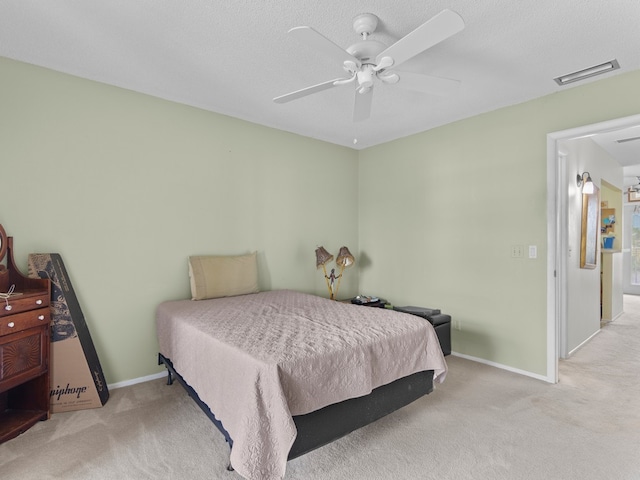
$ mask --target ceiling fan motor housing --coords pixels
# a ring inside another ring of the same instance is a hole
[[[354,18],[353,27],[356,33],[361,36],[363,40],[350,46],[346,50],[347,52],[358,59],[363,64],[374,64],[376,56],[385,50],[387,46],[375,40],[368,40],[367,37],[373,33],[377,27],[379,19],[376,15],[369,13],[363,13]]]
[[[376,57],[388,47],[377,40],[367,40],[365,41],[357,42],[346,49],[347,52],[358,59],[363,64],[375,64]]]
[[[459,86],[459,81],[413,73],[397,73],[392,70],[416,55],[457,33],[464,28],[464,21],[458,14],[450,10],[446,9],[388,47],[377,40],[370,40],[369,36],[375,31],[379,23],[378,17],[370,13],[359,14],[353,21],[353,28],[360,37],[360,41],[352,45],[345,50],[310,27],[304,26],[292,28],[289,32],[294,37],[339,62],[349,77],[330,80],[273,98],[276,103],[285,103],[315,93],[343,85],[355,84],[357,93],[354,111],[354,121],[362,121],[369,117],[371,108],[372,89],[377,80],[387,84],[393,84],[401,81],[404,88],[426,93],[446,94]]]
[[[378,18],[376,15],[369,13],[364,13],[356,16],[353,23],[353,28],[357,34],[363,36],[364,40],[369,35],[374,32],[377,27],[378,23]]]

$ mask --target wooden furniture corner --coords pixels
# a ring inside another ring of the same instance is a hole
[[[16,266],[13,256],[13,238],[8,236],[0,229],[0,252],[7,253],[7,266],[0,265],[0,444],[21,434],[39,421],[48,419],[50,415],[49,379],[50,323],[51,319],[50,308],[51,285],[49,279],[34,279],[23,275]],[[4,259],[0,255],[0,262]]]

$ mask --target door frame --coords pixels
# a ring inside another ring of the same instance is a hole
[[[566,155],[559,150],[559,142],[640,125],[640,114],[559,131],[547,134],[547,335],[547,382],[557,383],[559,358],[566,358],[568,317],[568,294],[574,286],[568,284],[568,227],[567,223],[569,182],[576,179],[567,173]]]
[[[631,243],[632,231],[632,226],[634,211],[640,207],[640,204],[624,203],[623,208],[622,222],[623,222],[622,248],[623,262],[623,294],[640,295],[640,285],[632,284],[631,281],[631,255],[632,247]]]

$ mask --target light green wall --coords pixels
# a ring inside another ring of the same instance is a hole
[[[532,101],[484,114],[366,150],[360,153],[360,255],[368,260],[361,273],[360,288],[363,292],[383,296],[396,305],[417,305],[440,308],[451,315],[461,330],[453,330],[453,349],[458,352],[546,377],[547,209],[547,133],[640,113],[640,72],[633,72],[566,90]],[[515,245],[525,246],[525,258],[512,258],[510,248]],[[528,245],[537,245],[538,259],[527,259]]]
[[[0,222],[15,239],[17,262],[25,267],[29,252],[57,252],[63,256],[88,323],[109,384],[157,373],[154,310],[160,301],[189,296],[186,257],[193,254],[232,254],[258,250],[261,289],[292,288],[327,295],[322,276],[315,270],[313,250],[321,244],[334,254],[343,243],[357,256],[359,271],[349,271],[341,287],[341,297],[363,292],[382,296],[396,304],[440,307],[462,325],[452,333],[455,351],[542,375],[546,372],[546,134],[555,131],[638,113],[640,109],[640,72],[622,75],[479,116],[359,152],[112,87],[0,58],[0,203]],[[511,259],[511,245],[538,245],[538,259]]]
[[[321,244],[334,253],[344,244],[357,256],[357,192],[353,180],[357,175],[357,151],[340,147],[6,59],[0,58],[0,222],[14,239],[16,260],[26,273],[27,255],[32,252],[61,253],[93,337],[108,383],[120,382],[158,372],[154,317],[155,307],[163,300],[185,298],[189,295],[187,256],[197,254],[235,254],[258,251],[261,289],[290,288],[327,295],[323,277],[316,271],[314,249]],[[340,294],[353,295],[357,290],[357,275],[345,275]]]

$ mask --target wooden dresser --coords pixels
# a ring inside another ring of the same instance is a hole
[[[16,267],[13,257],[13,239],[7,236],[0,224],[0,263],[5,255],[7,259],[6,266],[0,264],[0,444],[19,435],[39,421],[48,419],[50,414],[49,384],[50,308],[51,285],[48,279],[35,279],[24,276]]]

